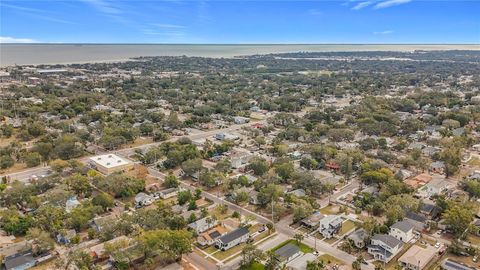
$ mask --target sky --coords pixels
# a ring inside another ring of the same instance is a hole
[[[114,1],[102,0],[0,0],[0,43],[168,43],[221,44],[298,43],[302,44],[335,43],[403,43],[480,44],[480,0],[463,1],[459,0],[354,0],[307,1],[231,0],[224,1],[176,0],[118,0]]]

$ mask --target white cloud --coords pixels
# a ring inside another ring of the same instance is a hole
[[[106,14],[117,15],[122,13],[122,11],[111,4],[111,2],[100,0],[82,0],[87,3],[88,3],[94,7],[96,9],[101,12]]]
[[[378,35],[386,35],[391,34],[394,32],[390,30],[384,30],[386,31],[373,32],[373,34]]]
[[[366,2],[361,2],[357,4],[353,7],[351,8],[354,10],[359,10],[371,5],[374,2],[370,1],[364,1]]]
[[[413,0],[386,0],[388,1],[383,1],[379,3],[377,3],[374,7],[374,9],[378,9],[387,8],[393,6],[404,4],[411,2]]]
[[[33,40],[35,39],[25,38],[17,38],[4,36],[0,36],[0,43],[37,43],[40,41]]]

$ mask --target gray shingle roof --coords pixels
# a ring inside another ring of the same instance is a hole
[[[298,246],[294,244],[290,243],[287,244],[281,247],[277,250],[275,252],[280,258],[285,259],[286,259],[299,252],[300,250]]]
[[[411,223],[405,220],[397,222],[391,226],[391,228],[395,228],[402,231],[403,232],[407,232],[413,229],[415,227]]]
[[[399,245],[403,244],[403,242],[394,237],[390,235],[382,234],[376,234],[370,239],[374,240],[381,241],[387,245],[391,248],[394,248],[398,246]]]
[[[248,228],[242,227],[230,232],[219,238],[220,241],[226,244],[247,234],[249,234]]]

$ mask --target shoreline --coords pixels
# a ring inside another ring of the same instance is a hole
[[[213,44],[209,45],[197,44],[120,44],[0,44],[0,68],[6,68],[12,66],[66,65],[79,64],[117,63],[135,61],[137,57],[178,56],[216,58],[230,58],[246,56],[298,52],[367,52],[380,51],[409,52],[417,50],[430,51],[463,50],[480,51],[480,45],[474,44],[302,44],[263,44],[253,45],[231,44]]]

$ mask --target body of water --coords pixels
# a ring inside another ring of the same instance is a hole
[[[335,51],[402,51],[425,50],[480,50],[480,45],[407,45],[403,44],[395,45],[370,44],[366,45],[322,44],[314,45],[221,45],[195,45],[173,44],[157,45],[147,44],[143,45],[119,44],[0,44],[0,66],[23,65],[58,64],[125,61],[134,57],[147,56],[180,56],[184,55],[189,56],[212,57],[230,57],[246,55],[292,52]]]

